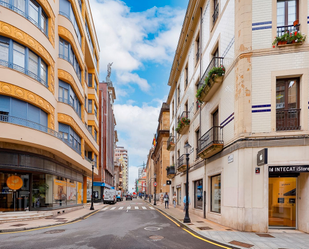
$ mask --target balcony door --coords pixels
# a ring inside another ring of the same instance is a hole
[[[299,90],[299,79],[278,79],[276,87],[276,127],[277,131],[280,130],[300,130],[300,125]]]
[[[213,114],[213,143],[217,143],[218,140],[219,142],[219,131],[217,127],[219,126],[219,117],[218,108]]]
[[[284,26],[293,25],[293,22],[297,20],[298,18],[298,1],[296,0],[281,0],[277,1],[277,26]]]

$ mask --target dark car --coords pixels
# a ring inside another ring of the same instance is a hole
[[[128,195],[130,194],[126,195],[126,200],[132,200],[132,195]]]

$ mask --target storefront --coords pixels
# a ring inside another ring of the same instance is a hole
[[[73,170],[47,158],[15,152],[16,153],[0,151],[0,156],[1,160],[0,164],[1,168],[0,175],[0,211],[5,212],[11,211],[40,210],[47,210],[80,205],[83,203],[83,175],[77,171]]]
[[[203,181],[202,179],[200,180],[194,181],[194,208],[199,209],[203,209]]]
[[[303,185],[302,180],[301,181],[303,175],[306,180],[309,174],[309,166],[269,166],[269,182],[268,187],[269,191],[268,204],[268,212],[269,214],[268,219],[269,227],[276,228],[298,228],[297,220],[298,216],[298,211],[304,208],[298,205],[298,198],[300,201],[303,194],[304,188],[298,188]]]

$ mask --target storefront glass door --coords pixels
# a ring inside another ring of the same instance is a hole
[[[283,227],[296,228],[296,222],[297,198],[296,194],[297,178],[295,177],[275,177],[273,178],[269,178],[269,226],[278,227]]]

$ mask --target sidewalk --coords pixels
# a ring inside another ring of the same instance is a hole
[[[86,204],[83,208],[77,210],[62,214],[50,217],[32,220],[24,220],[12,222],[0,223],[0,236],[2,234],[1,233],[10,232],[20,231],[32,229],[57,225],[72,222],[78,220],[91,214],[101,209],[107,205],[100,203],[94,203],[94,209],[96,210],[90,210],[90,204]]]
[[[167,215],[181,223],[188,228],[208,239],[223,243],[226,245],[242,248],[259,249],[309,249],[309,234],[304,233],[296,230],[272,230],[267,233],[259,234],[251,232],[241,232],[221,225],[200,217],[194,214],[190,213],[191,223],[183,223],[183,221],[185,214],[182,209],[177,207],[175,208],[170,204],[169,209],[165,209],[164,205],[158,200],[155,207]],[[151,205],[153,205],[152,201]]]

